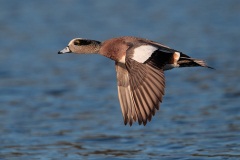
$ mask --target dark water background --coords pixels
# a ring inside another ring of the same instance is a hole
[[[127,1],[119,0],[89,1],[77,0],[43,0],[39,1],[21,0],[1,0],[0,5],[0,159],[23,160],[96,159],[215,159],[240,159],[240,35],[240,0],[177,0],[159,1],[131,0]],[[102,40],[124,35],[129,35],[146,38],[157,41],[184,52],[193,57],[204,59],[217,70],[198,68],[177,69],[166,72],[166,94],[160,110],[149,124],[144,127],[136,124],[132,127],[124,126],[117,96],[116,77],[114,63],[106,58],[96,55],[83,56],[75,55],[57,55],[57,51],[65,47],[70,39],[80,37],[98,40]]]

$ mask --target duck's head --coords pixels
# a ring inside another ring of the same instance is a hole
[[[90,53],[96,53],[98,52],[100,48],[101,42],[93,40],[91,40],[80,38],[74,38],[76,39],[72,39],[69,43],[67,47],[66,47],[62,50],[58,52],[58,54],[69,53],[75,53],[79,54]]]

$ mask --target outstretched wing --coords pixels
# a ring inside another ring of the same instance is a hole
[[[130,85],[129,78],[129,74],[127,70],[125,65],[121,63],[116,62],[115,66],[116,66],[117,77],[118,87],[118,95],[122,113],[123,115],[124,122],[125,126],[128,122],[131,126],[133,122],[136,121],[137,117],[135,106],[136,106],[133,97]]]
[[[132,48],[128,49],[127,54],[125,59],[126,63],[125,64],[116,62],[116,67],[118,83],[118,89],[119,99],[124,120],[125,124],[129,123],[131,126],[134,121],[138,120],[139,124],[143,124],[146,125],[147,121],[150,121],[155,112],[157,108],[158,111],[160,102],[162,102],[162,98],[164,94],[165,81],[163,71],[164,62],[160,58],[157,62],[155,59],[156,54],[152,54],[157,51],[157,47],[149,48]]]

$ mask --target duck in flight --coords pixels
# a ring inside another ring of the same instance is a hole
[[[117,74],[117,78],[118,96],[125,125],[128,124],[131,126],[133,122],[138,121],[139,125],[146,125],[149,120],[150,122],[156,111],[159,110],[159,106],[162,101],[164,93],[165,84],[164,71],[167,70],[180,67],[204,67],[214,69],[208,66],[203,60],[192,58],[181,52],[170,48],[162,44],[150,40],[134,37],[126,36],[111,39],[101,42],[94,40],[79,38],[72,39],[66,48],[58,52],[58,54],[68,53],[85,54],[94,54],[94,53],[102,55],[115,61],[115,66]]]

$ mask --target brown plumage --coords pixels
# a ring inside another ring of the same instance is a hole
[[[58,52],[59,54],[66,53],[75,53],[79,54],[98,53],[115,61],[115,64],[117,75],[118,95],[123,116],[124,124],[132,125],[136,120],[140,124],[146,125],[147,121],[151,121],[151,117],[155,115],[156,110],[158,110],[163,98],[165,85],[164,71],[170,69],[178,67],[193,67],[198,66],[212,68],[208,66],[204,61],[192,58],[178,51],[156,42],[145,39],[133,37],[120,37],[107,40],[102,43],[98,41],[79,38],[71,40],[66,48]]]

